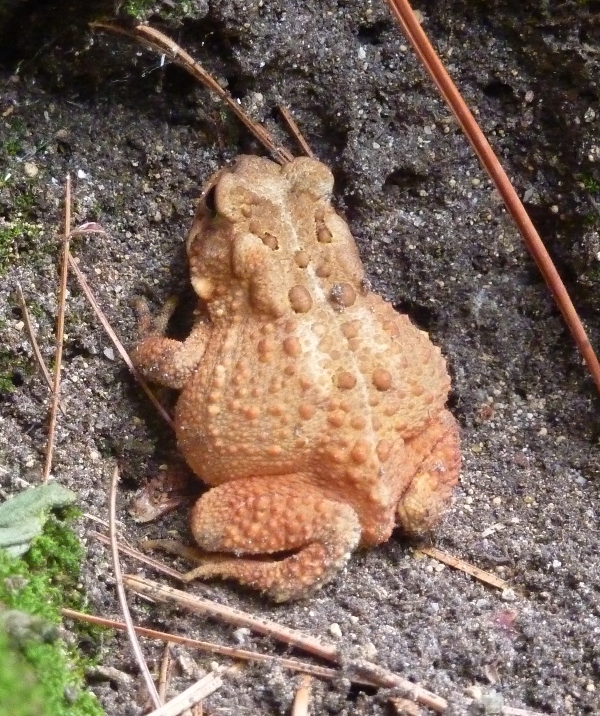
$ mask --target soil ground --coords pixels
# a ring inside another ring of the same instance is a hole
[[[464,467],[455,502],[430,542],[508,580],[518,594],[504,595],[416,553],[398,534],[382,547],[355,554],[337,579],[308,600],[277,607],[233,584],[210,584],[213,598],[338,642],[345,655],[363,654],[449,699],[451,713],[463,714],[466,689],[496,690],[508,704],[561,714],[600,713],[599,396],[521,239],[461,133],[381,1],[268,1],[195,3],[196,17],[169,32],[227,86],[251,113],[284,139],[273,109],[280,102],[290,108],[318,157],[331,166],[337,179],[336,202],[351,224],[373,288],[428,331],[447,356],[454,380],[450,405],[462,428]],[[136,338],[133,298],[144,294],[156,308],[173,292],[189,299],[183,243],[201,185],[217,168],[240,152],[260,151],[222,108],[178,69],[126,41],[89,34],[63,2],[49,22],[33,16],[30,33],[7,45],[5,28],[0,79],[0,230],[20,225],[4,267],[0,293],[2,390],[0,424],[0,486],[10,494],[38,481],[44,453],[49,392],[35,370],[14,289],[20,281],[32,311],[46,362],[52,363],[59,232],[64,176],[69,171],[74,179],[74,223],[98,220],[109,234],[75,239],[73,249],[115,331],[127,345]],[[598,2],[565,3],[552,11],[543,3],[428,2],[420,3],[424,27],[509,172],[561,270],[595,346],[600,346],[599,281],[600,122]],[[184,510],[142,527],[131,520],[126,508],[138,485],[168,459],[174,447],[168,431],[123,367],[74,282],[70,284],[62,393],[65,416],[59,419],[53,478],[77,492],[83,510],[105,520],[108,481],[115,462],[120,465],[119,527],[130,542],[177,532],[189,540]],[[288,672],[262,667],[241,667],[205,705],[210,714],[278,714],[288,709],[298,682]],[[92,685],[110,716],[139,714],[145,699],[126,638],[118,634],[104,645],[100,661],[119,670]],[[286,653],[268,640],[132,598],[134,620],[148,626],[272,653]],[[88,533],[98,525],[83,519],[79,528],[88,550],[82,581],[93,613],[120,618],[109,555]],[[360,691],[341,678],[338,684],[314,683],[313,714],[387,714],[385,692]],[[181,667],[173,688],[190,685],[195,673],[179,648]],[[144,648],[152,668],[157,668],[162,649],[146,642]],[[126,570],[157,576],[125,559]],[[201,670],[214,660],[193,654]]]

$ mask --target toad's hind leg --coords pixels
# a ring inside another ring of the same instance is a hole
[[[350,506],[330,500],[313,490],[295,475],[245,479],[222,484],[211,489],[199,499],[192,511],[191,528],[199,547],[211,552],[228,553],[235,555],[224,559],[221,553],[216,560],[209,559],[189,574],[189,579],[215,576],[234,579],[243,584],[259,589],[278,601],[297,598],[328,581],[345,562],[358,544],[360,537],[360,524],[357,515]]]
[[[449,411],[444,410],[420,435],[406,444],[407,449],[416,461],[415,475],[407,491],[401,496],[397,511],[397,523],[407,533],[420,534],[429,530],[435,525],[450,502],[454,486],[458,481],[460,466],[460,443],[458,427],[455,419]]]

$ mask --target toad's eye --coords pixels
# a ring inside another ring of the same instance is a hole
[[[213,185],[206,194],[203,199],[204,206],[207,214],[209,214],[211,218],[214,218],[216,214],[216,206],[215,199],[216,187],[217,186]]]

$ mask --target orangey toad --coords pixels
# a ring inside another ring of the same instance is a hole
[[[324,164],[302,157],[282,166],[262,157],[242,156],[219,174],[207,197],[201,201],[187,241],[192,286],[208,308],[209,321],[198,321],[183,343],[163,337],[165,318],[147,332],[131,357],[148,379],[180,390],[175,419],[178,444],[191,469],[210,487],[192,509],[191,529],[201,549],[222,554],[194,570],[195,576],[232,578],[267,593],[279,601],[300,597],[332,578],[356,548],[385,542],[396,524],[409,534],[426,531],[436,523],[449,500],[461,466],[457,422],[444,407],[450,385],[444,359],[427,335],[368,288],[356,246],[346,223],[330,205],[334,177]]]

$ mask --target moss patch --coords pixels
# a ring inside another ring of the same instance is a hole
[[[4,629],[0,628],[0,713],[22,716],[101,716],[103,712],[95,697],[83,689],[83,672],[89,662],[83,659],[73,647],[67,645],[57,637],[56,627],[60,622],[60,608],[66,606],[76,609],[83,608],[83,599],[77,588],[80,564],[83,558],[83,550],[76,536],[66,525],[66,521],[50,517],[41,536],[35,539],[29,552],[21,559],[10,558],[0,549],[0,625],[4,623]],[[74,510],[64,510],[67,520],[74,518]]]
[[[153,16],[158,15],[165,20],[177,21],[186,18],[202,17],[206,14],[207,8],[207,3],[202,0],[178,0],[172,7],[154,0],[128,0],[124,5],[122,9],[124,13],[140,21],[144,21]]]
[[[37,244],[41,233],[40,226],[18,219],[17,220],[0,223],[0,276],[4,275],[10,264],[19,256],[19,250],[31,251]]]

